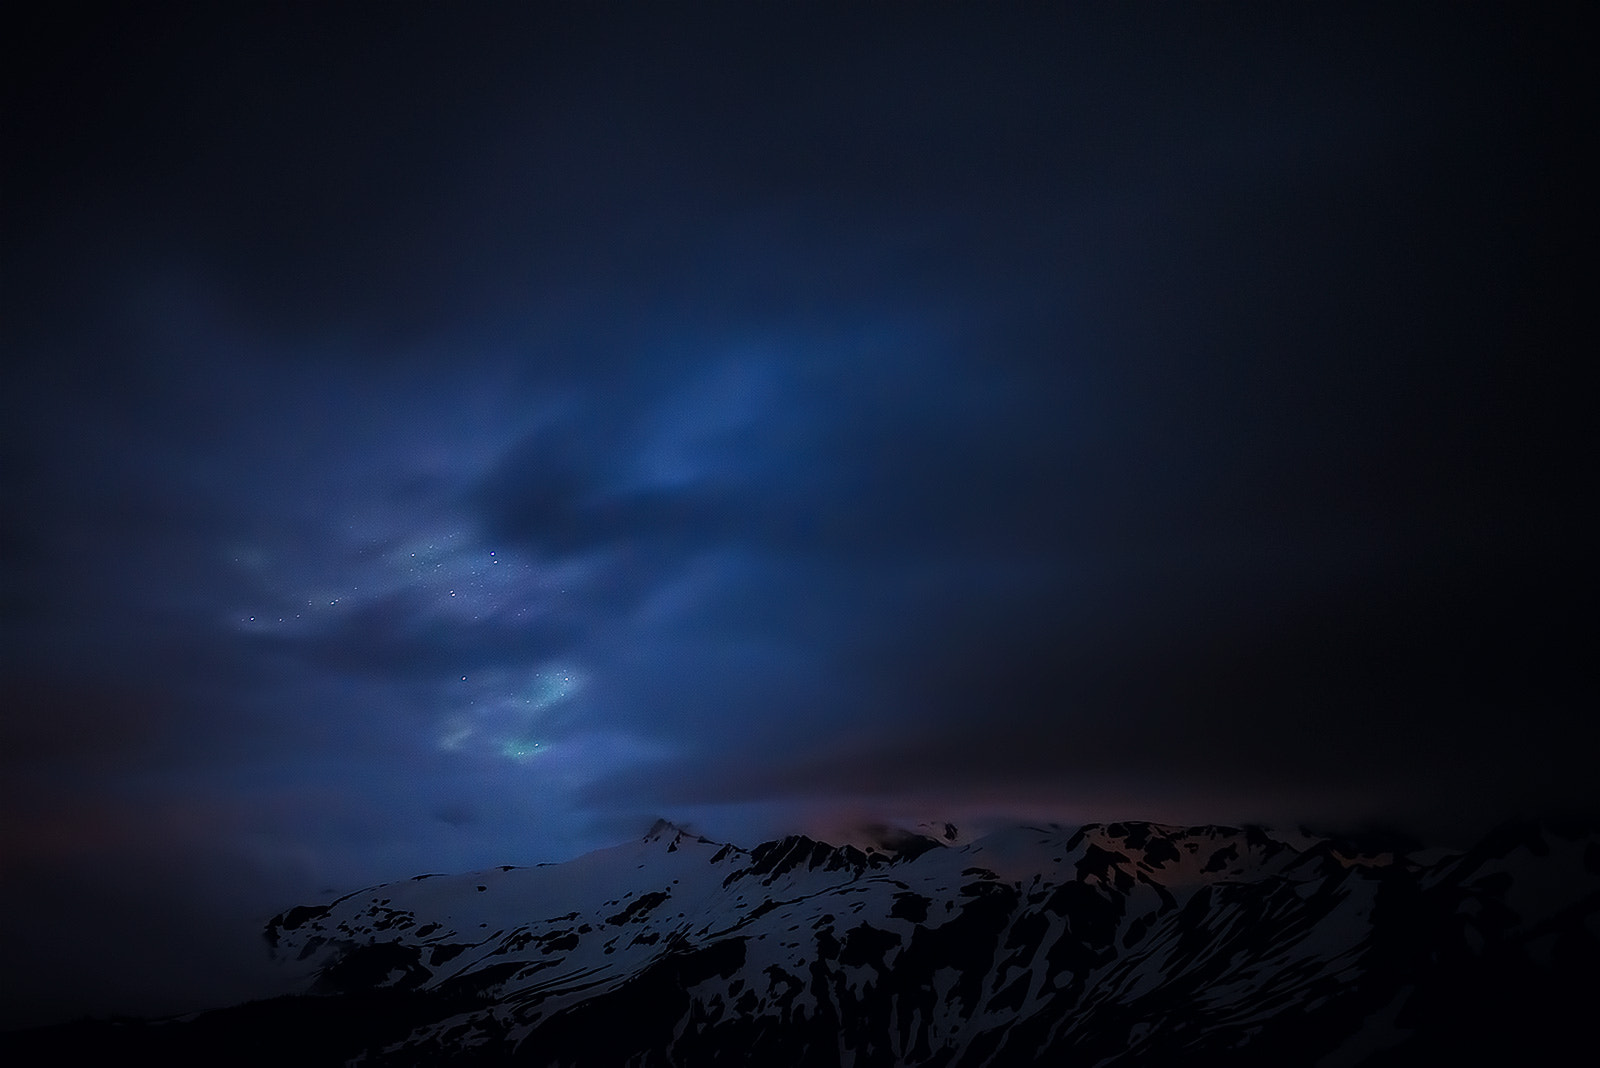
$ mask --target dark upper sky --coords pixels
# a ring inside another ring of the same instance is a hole
[[[250,13],[226,3],[192,10],[7,14],[4,117],[0,567],[4,663],[0,740],[7,1020],[106,1006],[151,1011],[244,976],[259,918],[302,897],[424,871],[560,858],[634,834],[660,813],[733,837],[840,820],[1025,815],[1472,826],[1517,813],[1596,809],[1597,730],[1585,621],[1594,602],[1589,410],[1571,371],[1594,344],[1574,329],[1591,236],[1592,84],[1576,25],[1489,10],[1190,5],[1062,13],[1027,7],[757,5],[658,11],[590,5],[286,5]],[[101,944],[158,962],[135,983],[84,969]]]

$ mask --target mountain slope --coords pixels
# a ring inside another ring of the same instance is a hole
[[[1337,1062],[1417,1041],[1417,1022],[1468,1025],[1436,1007],[1478,963],[1504,975],[1553,975],[1570,960],[1594,960],[1600,846],[1532,828],[1430,866],[1392,855],[1364,856],[1327,839],[1291,843],[1258,829],[1180,828],[1133,823],[1080,828],[1017,828],[953,849],[928,838],[892,857],[793,837],[745,851],[659,825],[641,841],[561,865],[390,885],[276,919],[268,930],[279,949],[315,968],[310,989],[335,993],[394,986],[474,1006],[423,1025],[384,1054],[394,1064],[515,1055],[535,1063],[708,1063],[735,1049],[764,1063],[887,1064],[1135,1063],[1224,1054],[1231,1063],[1292,1063],[1314,1033]]]
[[[306,995],[255,1012],[290,1029],[323,1006],[346,1006],[349,1019],[311,1029],[301,1057],[392,1064],[688,1065],[1397,1064],[1444,1057],[1470,1064],[1547,1048],[1577,1036],[1600,988],[1600,839],[1536,826],[1503,830],[1463,855],[1375,854],[1331,839],[1273,834],[1258,828],[1176,827],[1131,822],[1082,827],[1017,827],[961,845],[941,838],[904,837],[893,850],[836,847],[797,836],[743,850],[660,823],[640,840],[562,864],[413,879],[282,912],[266,928],[271,950],[301,974]],[[166,1031],[178,1044],[208,1017]]]

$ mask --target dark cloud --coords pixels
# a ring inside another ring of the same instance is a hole
[[[558,857],[623,836],[661,812],[730,833],[961,814],[1444,822],[1595,806],[1582,626],[1593,591],[1582,392],[1573,385],[1581,194],[1574,35],[1537,17],[1291,12],[1127,14],[767,10],[706,17],[583,9],[352,14],[172,10],[56,28],[36,17],[6,87],[3,451],[4,758],[19,858],[3,877],[27,913],[56,898],[173,928],[199,892],[221,926],[264,901],[433,870]],[[73,890],[149,847],[129,896]],[[221,873],[277,872],[258,895],[231,897]]]
[[[576,646],[584,629],[580,621],[543,618],[533,621],[479,620],[438,617],[413,598],[396,596],[352,609],[324,627],[275,642],[270,636],[263,644],[270,647],[274,644],[328,670],[390,678],[433,677],[505,663],[528,663],[547,659]]]

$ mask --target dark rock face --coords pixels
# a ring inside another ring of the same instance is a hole
[[[662,824],[642,842],[560,865],[395,884],[280,914],[267,929],[275,953],[309,971],[306,996],[207,1014],[192,1022],[77,1033],[91,1055],[128,1048],[174,1061],[240,1061],[304,1035],[298,1063],[614,1065],[1312,1065],[1505,1063],[1579,1043],[1600,993],[1600,844],[1592,833],[1525,826],[1501,832],[1460,856],[1374,854],[1325,839],[1280,839],[1262,830],[1122,823],[1078,829],[1018,828],[957,848],[928,838],[887,858],[796,837],[745,850],[703,841]],[[258,1025],[273,1033],[261,1046],[246,1037]]]

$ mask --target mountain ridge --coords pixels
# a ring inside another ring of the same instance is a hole
[[[268,947],[300,980],[300,995],[257,1014],[304,1017],[344,1004],[351,1019],[319,1032],[330,1063],[640,1065],[739,1063],[859,1065],[1387,1064],[1446,1053],[1462,1063],[1570,1034],[1600,962],[1600,837],[1590,830],[1524,824],[1500,829],[1469,849],[1442,853],[1250,826],[1183,826],[1137,821],[1009,826],[969,841],[918,836],[892,855],[792,835],[745,849],[660,820],[643,837],[558,864],[415,877],[284,910],[265,926]],[[165,1032],[194,1038],[207,1014]]]

